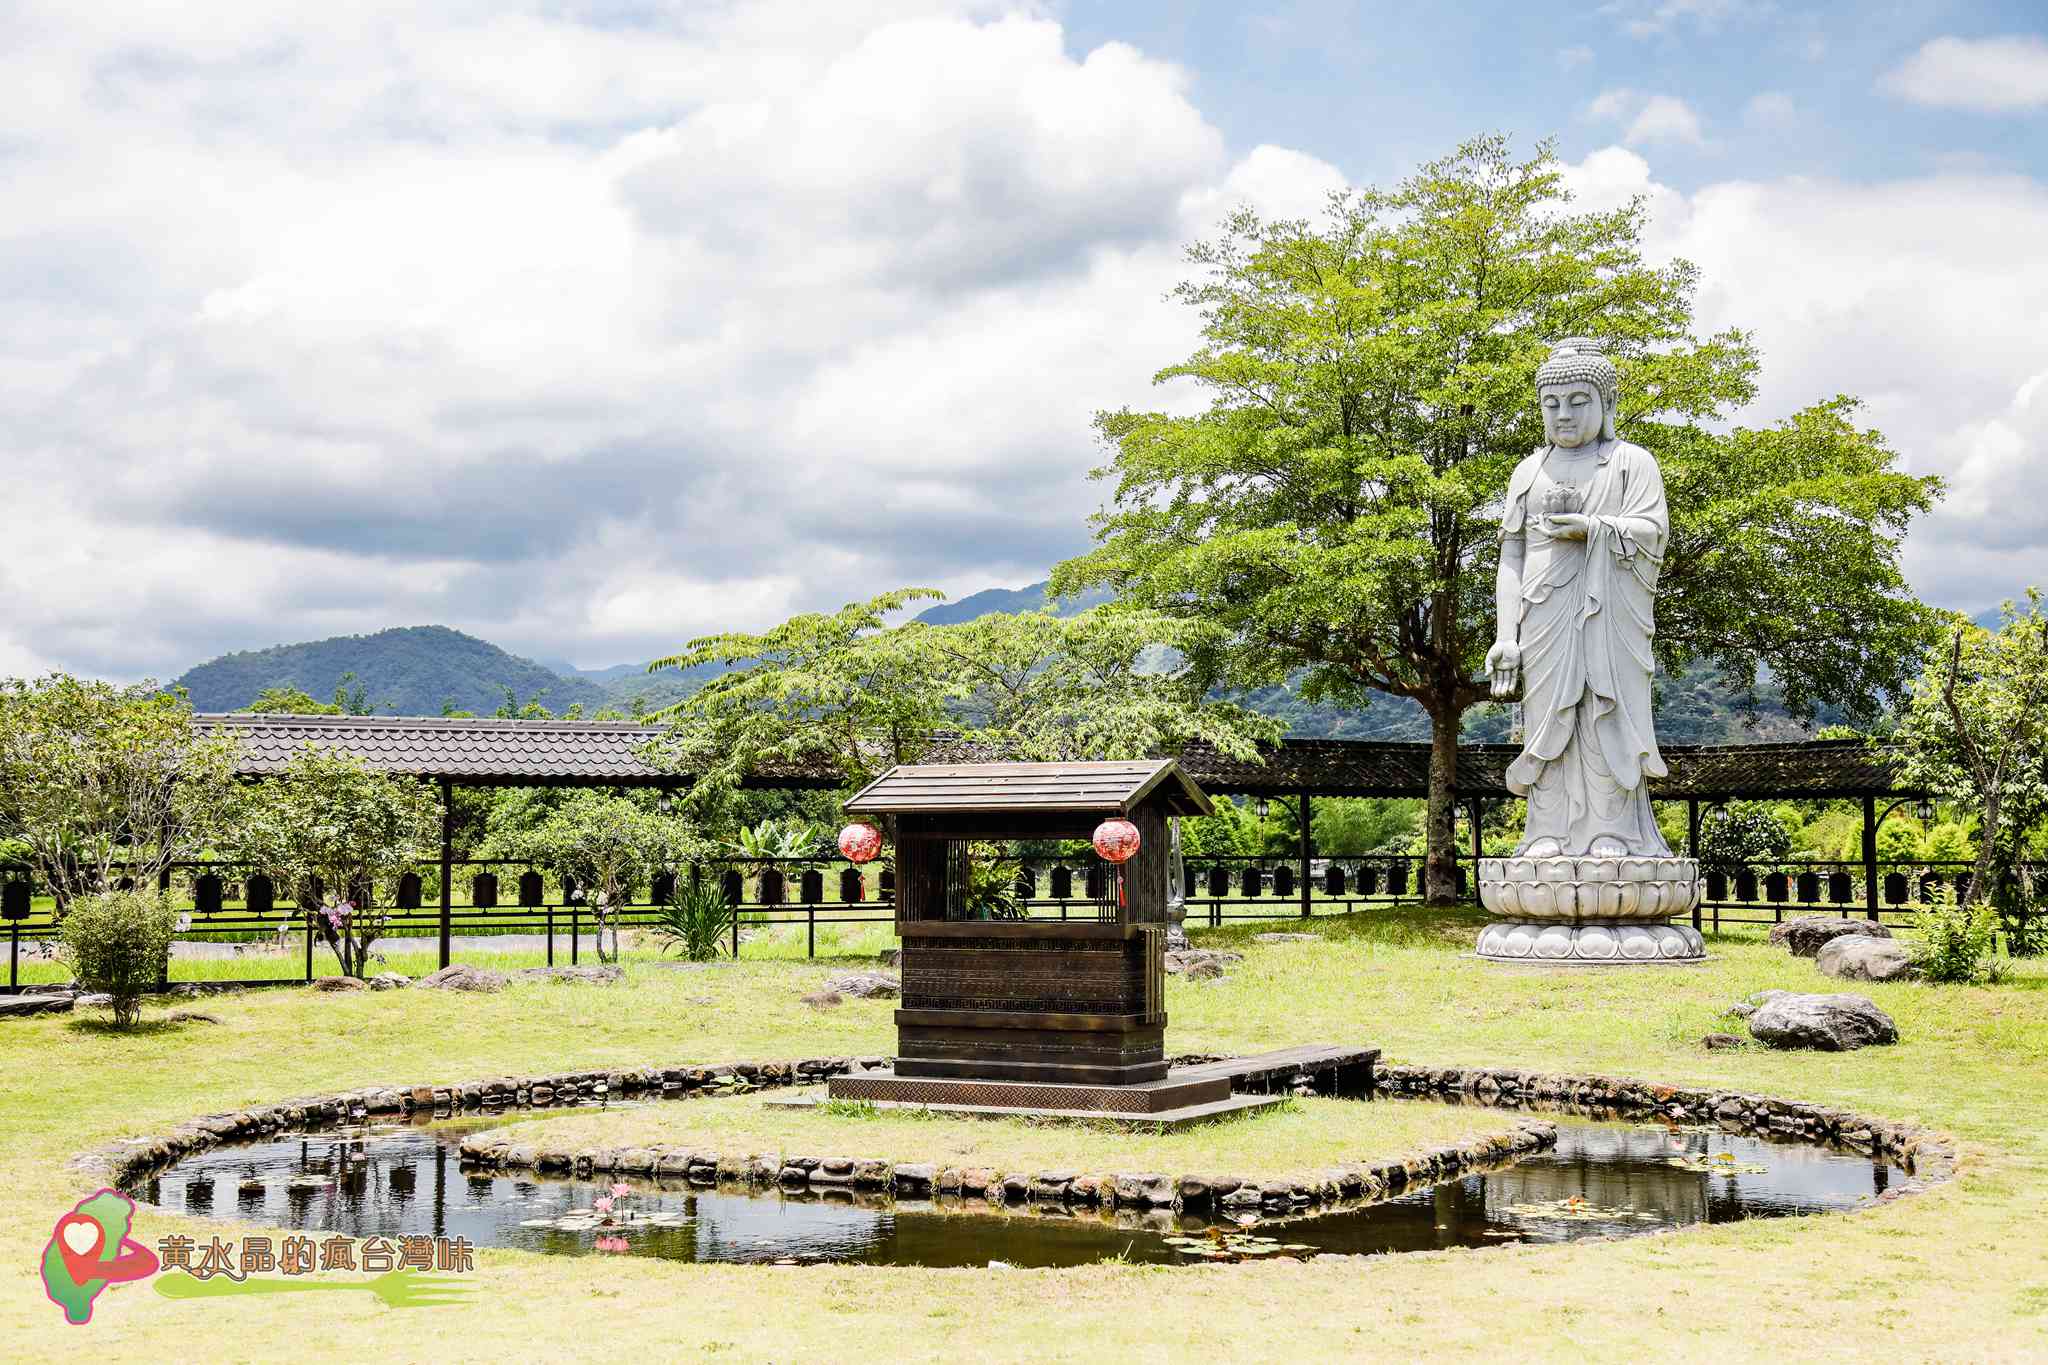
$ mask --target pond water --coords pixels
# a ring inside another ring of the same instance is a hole
[[[699,1262],[844,1262],[927,1266],[1073,1266],[1115,1256],[1148,1263],[1336,1253],[1370,1254],[1637,1234],[1666,1228],[1843,1210],[1870,1202],[1907,1174],[1882,1159],[1802,1142],[1774,1141],[1710,1130],[1556,1116],[1558,1145],[1497,1171],[1462,1177],[1376,1204],[1239,1224],[1222,1217],[1098,1212],[1019,1204],[997,1213],[979,1201],[893,1200],[885,1196],[707,1187],[621,1176],[632,1190],[606,1222],[594,1207],[613,1181],[464,1169],[456,1149],[463,1135],[520,1118],[502,1113],[412,1124],[399,1122],[313,1132],[218,1148],[180,1160],[138,1192],[165,1209],[244,1220],[314,1234],[464,1237],[476,1246],[507,1246],[558,1254],[636,1254]]]

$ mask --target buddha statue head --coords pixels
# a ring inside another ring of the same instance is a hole
[[[1615,412],[1618,384],[1618,372],[1595,340],[1572,337],[1556,344],[1536,373],[1535,381],[1546,442],[1565,449],[1576,449],[1600,439],[1616,439]]]

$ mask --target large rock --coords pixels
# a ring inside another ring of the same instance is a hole
[[[1243,954],[1222,950],[1190,948],[1184,951],[1168,951],[1164,953],[1164,969],[1167,974],[1181,975],[1190,979],[1213,979],[1222,977],[1226,968],[1243,960]]]
[[[1769,933],[1770,943],[1786,945],[1794,956],[1811,958],[1816,956],[1824,945],[1835,938],[1852,935],[1864,935],[1881,938],[1892,938],[1890,931],[1882,925],[1865,919],[1854,919],[1826,916],[1804,916],[1776,924]]]
[[[457,963],[417,979],[413,984],[414,989],[447,990],[488,993],[503,990],[510,980],[504,973]]]
[[[74,1005],[73,998],[67,995],[51,995],[38,994],[0,998],[0,1018],[26,1016],[44,1013],[60,1013],[73,1011]]]
[[[1866,997],[1852,994],[1805,994],[1778,991],[1758,1009],[1747,1021],[1753,1037],[1775,1048],[1847,1051],[1874,1044],[1889,1044],[1899,1040],[1895,1021]]]
[[[1855,934],[1830,939],[1821,949],[1816,958],[1817,969],[1824,975],[1845,980],[1884,981],[1915,976],[1917,972],[1907,946],[1889,937]]]
[[[824,988],[842,995],[865,999],[894,999],[901,995],[901,987],[897,978],[878,972],[858,972],[830,978]]]
[[[614,985],[624,977],[623,968],[615,964],[590,966],[549,966],[521,969],[517,973],[521,978],[546,980],[556,983],[584,983],[596,985]]]

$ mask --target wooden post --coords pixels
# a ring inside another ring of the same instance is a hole
[[[1311,797],[1303,790],[1300,794],[1299,861],[1300,913],[1304,918],[1312,915],[1311,894],[1311,865],[1313,851],[1311,831]]]
[[[1696,859],[1699,855],[1699,842],[1701,827],[1701,811],[1698,797],[1688,797],[1686,802],[1687,810],[1688,828],[1686,856]]]
[[[1478,865],[1482,852],[1482,838],[1483,798],[1475,798],[1469,805],[1471,828],[1471,853],[1472,863],[1470,875],[1472,884],[1476,887],[1479,873]]]
[[[439,782],[443,811],[440,868],[441,883],[439,937],[439,965],[443,968],[450,966],[452,943],[452,839],[453,833],[452,780],[443,776]]]
[[[1867,795],[1862,800],[1863,832],[1862,848],[1865,878],[1865,902],[1867,919],[1874,922],[1880,919],[1878,888],[1877,863],[1878,842],[1875,797]]]

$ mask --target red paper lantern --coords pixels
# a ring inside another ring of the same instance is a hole
[[[863,864],[878,856],[882,843],[882,835],[877,828],[864,822],[857,822],[845,826],[839,833],[837,841],[839,850],[852,863]]]
[[[1137,852],[1140,844],[1140,833],[1136,825],[1127,819],[1111,818],[1100,823],[1093,832],[1092,841],[1094,848],[1102,858],[1114,864],[1123,864]]]

